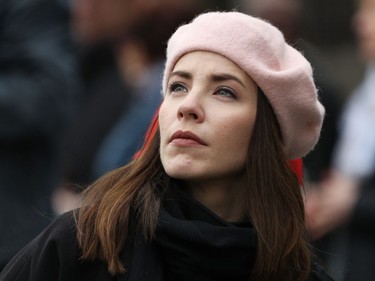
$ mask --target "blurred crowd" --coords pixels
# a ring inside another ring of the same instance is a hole
[[[267,19],[283,32],[288,42],[302,51],[312,64],[321,99],[326,109],[326,117],[318,147],[304,161],[306,212],[307,225],[313,246],[335,280],[375,280],[375,149],[375,74],[375,0],[352,0],[355,5],[351,24],[361,58],[359,64],[364,68],[347,65],[348,72],[361,78],[347,99],[333,74],[326,67],[325,58],[318,46],[309,40],[304,31],[308,0],[240,0],[236,1],[164,0],[1,0],[0,5],[0,247],[0,270],[17,251],[40,232],[56,216],[79,205],[79,194],[91,183],[108,171],[128,163],[142,146],[145,134],[162,100],[160,89],[166,42],[171,34],[181,23],[188,22],[199,13],[207,10],[234,9]],[[345,237],[337,243],[338,237]]]

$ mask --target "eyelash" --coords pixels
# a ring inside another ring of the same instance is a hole
[[[185,87],[182,83],[176,82],[174,83],[172,83],[169,87],[169,92],[171,93],[175,92],[179,92],[182,90],[177,90],[178,87],[184,88],[183,89],[186,93],[187,91],[186,85]]]
[[[236,92],[231,89],[226,87],[221,87],[216,90],[215,90],[214,94],[217,94],[223,91],[225,91],[225,93],[224,97],[232,98],[236,99],[237,97],[235,93]],[[229,97],[228,95],[229,93]],[[221,96],[223,96],[222,94]]]
[[[234,91],[231,89],[227,87],[220,87],[216,89],[215,88],[214,95],[222,96],[226,98],[230,98],[237,99],[237,97]],[[183,84],[179,82],[174,82],[176,83],[173,83],[169,86],[168,91],[169,93],[180,92],[186,92],[188,91],[187,87]],[[219,93],[224,91],[225,93],[224,95],[220,95]],[[183,89],[177,90],[180,87]]]

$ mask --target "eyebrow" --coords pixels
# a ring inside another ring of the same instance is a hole
[[[230,80],[236,81],[238,83],[243,87],[246,88],[246,87],[242,81],[238,78],[237,77],[230,74],[224,73],[217,73],[219,74],[215,74],[211,75],[211,79],[216,82],[220,82]]]
[[[186,79],[192,79],[192,75],[188,72],[184,71],[175,71],[171,73],[170,77],[178,76]]]
[[[226,73],[216,73],[218,74],[213,74],[210,76],[211,80],[215,82],[219,82],[231,80],[235,81],[241,85],[242,87],[246,88],[245,84],[238,78],[236,76]],[[188,72],[184,71],[176,71],[172,72],[170,77],[177,76],[187,79],[191,80],[192,78],[192,74]]]

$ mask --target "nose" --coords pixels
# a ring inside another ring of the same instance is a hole
[[[199,123],[203,121],[204,119],[204,112],[201,99],[197,95],[192,92],[190,92],[184,99],[178,107],[177,116],[179,120],[186,120],[184,121],[192,120]]]

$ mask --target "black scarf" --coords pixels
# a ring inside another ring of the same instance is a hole
[[[229,223],[223,220],[194,199],[177,184],[172,184],[163,197],[155,239],[160,251],[164,267],[164,280],[177,280],[181,281],[188,280],[202,281],[211,280],[249,280],[251,270],[255,260],[256,250],[256,233],[250,225],[242,226]]]
[[[125,258],[127,269],[127,281],[211,281],[229,280],[234,281],[248,281],[255,261],[257,240],[255,231],[250,224],[239,225],[226,222],[204,206],[195,200],[177,184],[171,184],[162,196],[162,205],[157,226],[155,240],[151,243],[144,240],[141,235],[136,235],[132,249],[127,248]],[[320,266],[314,263],[313,270],[309,280],[314,281],[331,280]]]

